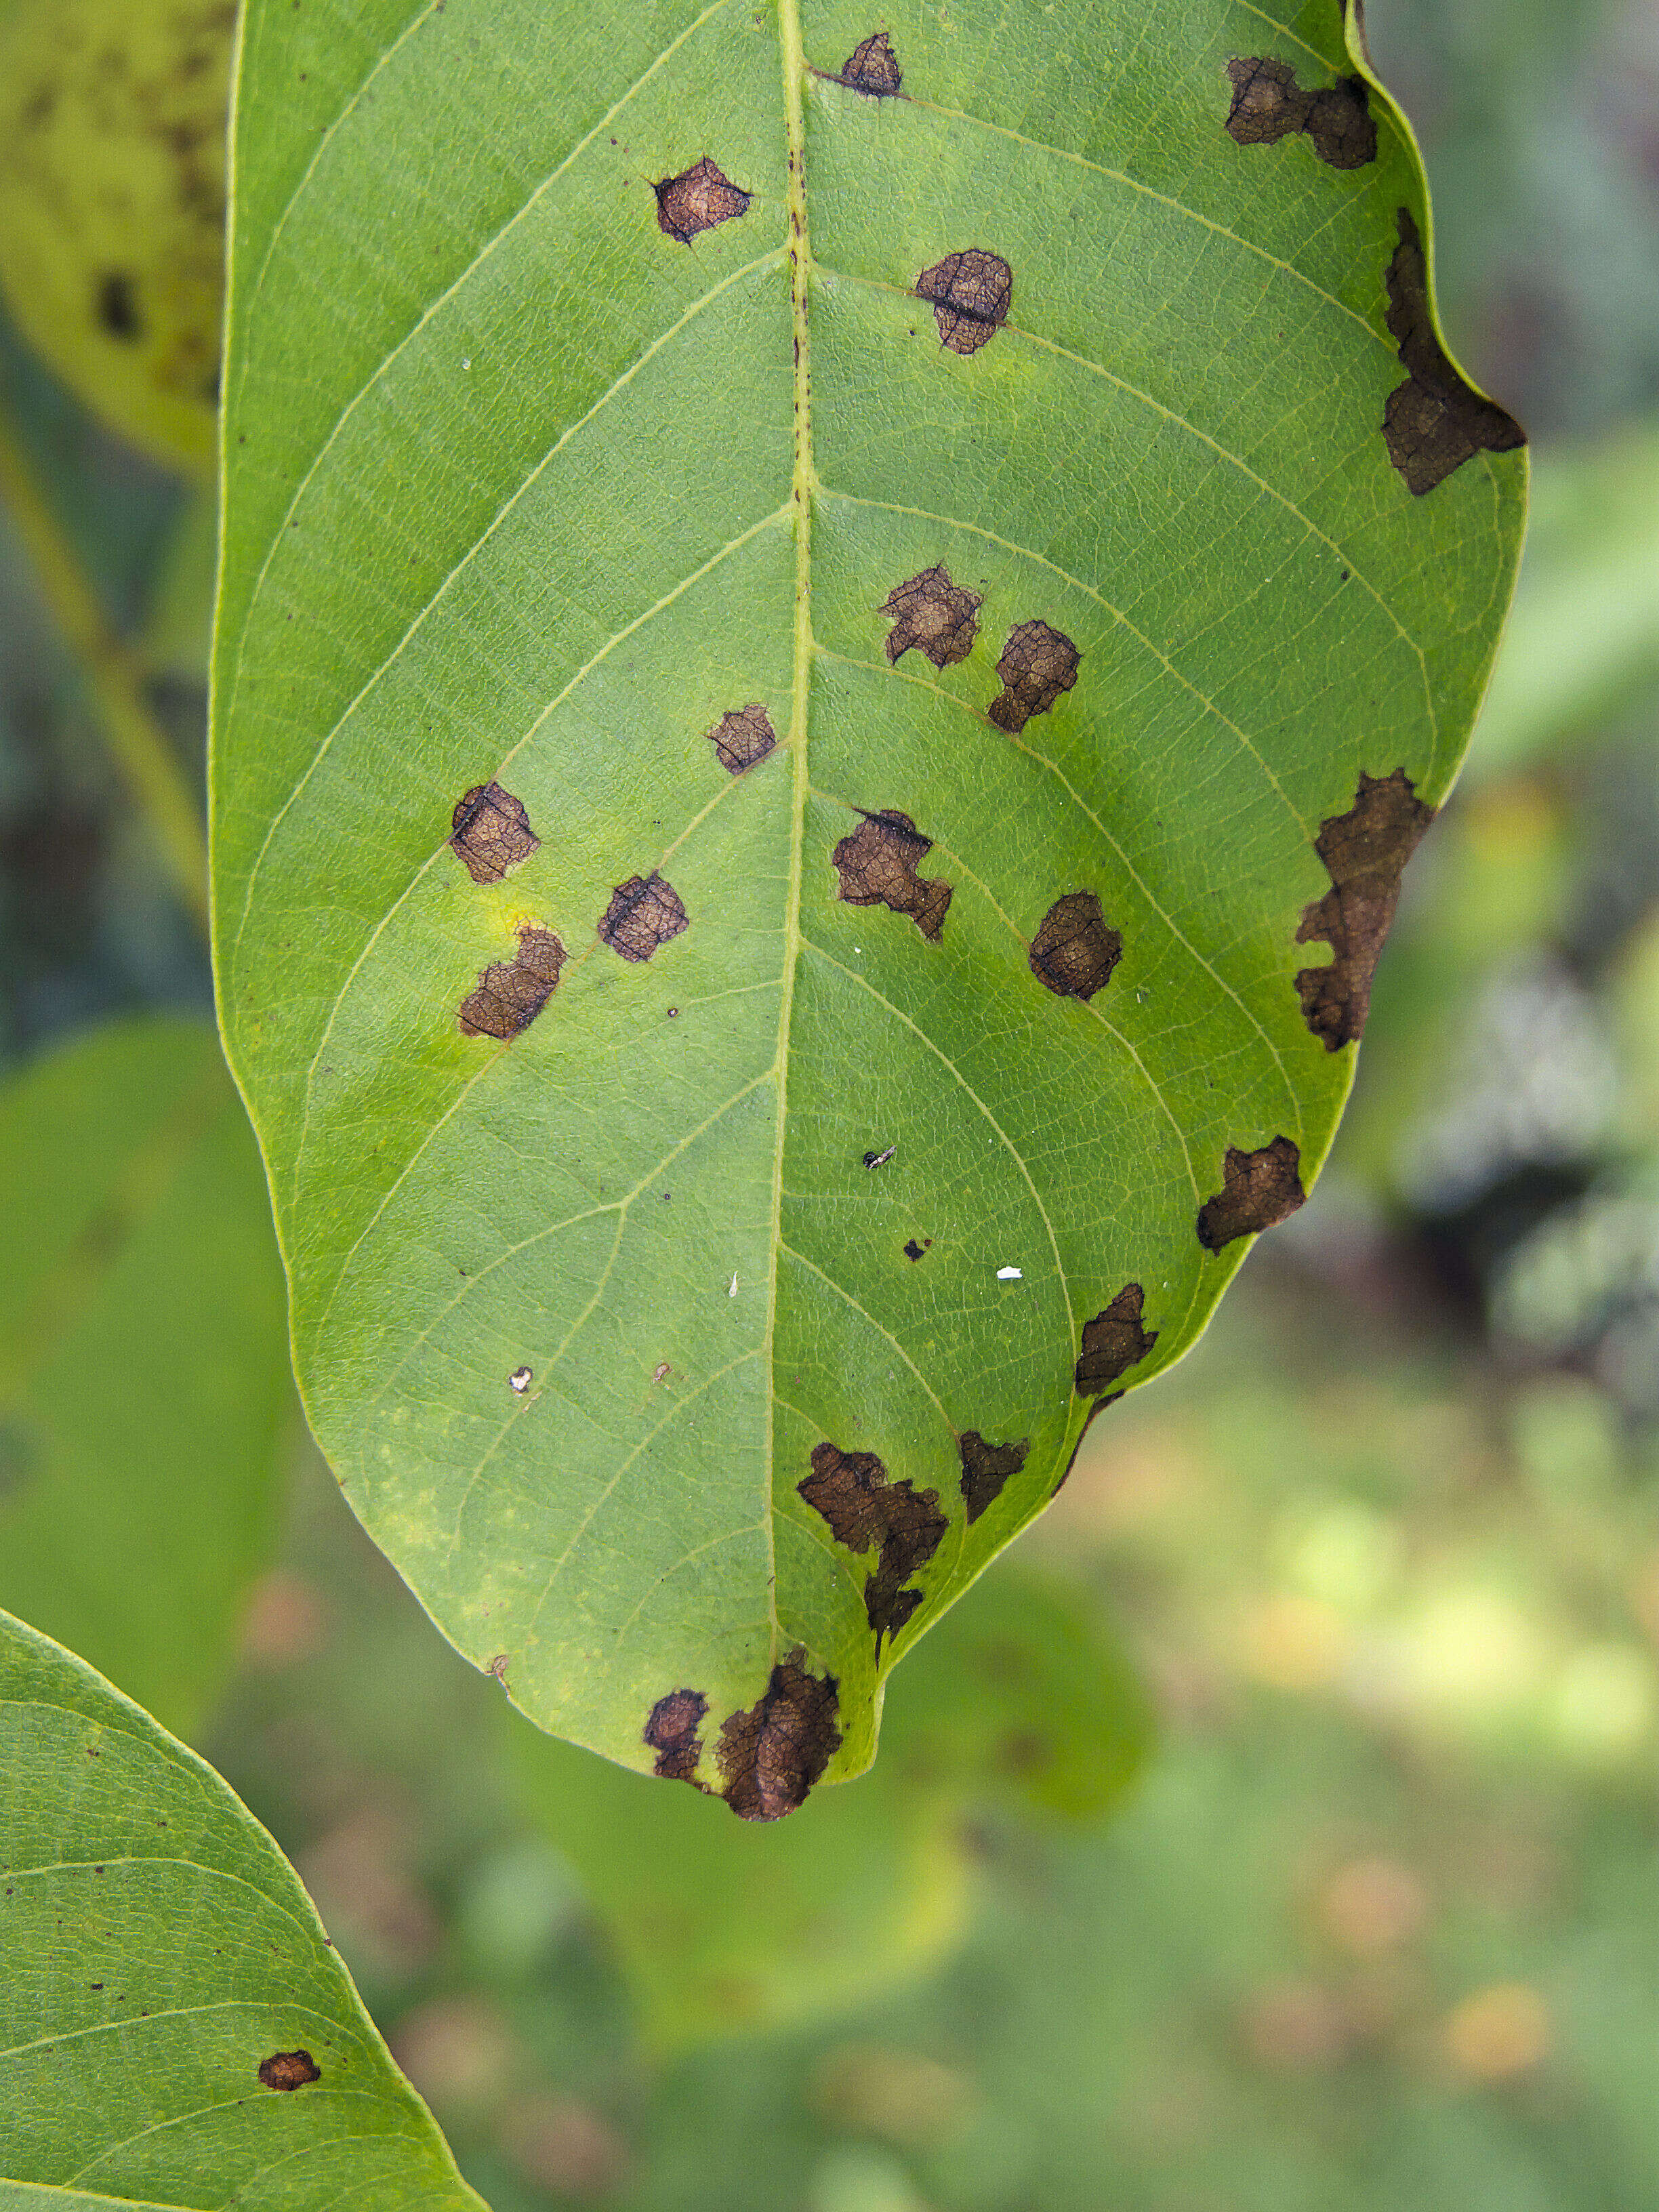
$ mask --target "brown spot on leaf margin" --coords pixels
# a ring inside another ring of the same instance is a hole
[[[1409,380],[1392,392],[1386,404],[1382,428],[1391,461],[1415,496],[1424,496],[1479,452],[1505,453],[1526,445],[1525,434],[1506,410],[1475,392],[1449,360],[1435,329],[1429,301],[1426,258],[1418,226],[1407,209],[1396,212],[1400,241],[1386,276],[1389,302],[1386,319]]]
[[[970,356],[988,343],[1006,319],[1012,300],[1012,271],[1004,258],[982,248],[974,247],[953,253],[918,274],[914,289],[917,295],[933,302],[941,344],[959,356]]]
[[[1105,923],[1099,897],[1092,891],[1082,890],[1065,895],[1049,908],[1030,947],[1030,964],[1033,973],[1056,995],[1089,1000],[1106,984],[1122,952],[1121,935]]]
[[[657,1777],[696,1784],[696,1770],[702,1749],[699,1732],[708,1711],[708,1700],[701,1693],[686,1687],[669,1692],[655,1703],[643,1730],[643,1741],[657,1753],[653,1771]]]
[[[1075,1389],[1081,1395],[1097,1395],[1146,1357],[1157,1344],[1158,1333],[1143,1328],[1144,1293],[1141,1284],[1132,1282],[1125,1285],[1102,1312],[1085,1324],[1075,1374]]]
[[[258,2069],[258,2079],[264,2087],[278,2092],[293,2093],[321,2079],[321,2070],[315,2063],[309,2051],[303,2048],[289,2051],[278,2051],[261,2062]]]
[[[1029,1440],[1000,1445],[989,1443],[977,1431],[963,1431],[958,1440],[962,1469],[960,1486],[969,1524],[976,1521],[1000,1493],[1008,1478],[1022,1470],[1029,1453]]]
[[[1324,819],[1315,846],[1331,878],[1333,889],[1304,909],[1296,942],[1328,941],[1334,957],[1328,965],[1302,969],[1295,979],[1308,1028],[1333,1052],[1359,1037],[1366,1024],[1375,969],[1396,909],[1404,866],[1434,818],[1434,810],[1416,797],[1413,783],[1401,769],[1383,779],[1361,773],[1354,806],[1346,814]]]
[[[717,726],[707,732],[721,765],[736,776],[767,757],[776,746],[775,732],[763,703],[757,702],[727,713]]]
[[[519,928],[519,950],[512,963],[494,963],[481,973],[477,987],[463,1001],[459,1010],[459,1027],[465,1036],[487,1036],[506,1042],[516,1037],[538,1016],[556,989],[566,954],[558,935],[543,927],[528,924]]]
[[[1369,111],[1368,89],[1362,77],[1346,77],[1328,88],[1303,90],[1290,64],[1267,57],[1230,59],[1225,69],[1235,90],[1225,128],[1239,146],[1270,145],[1288,136],[1305,131],[1320,159],[1337,169],[1352,170],[1372,162],[1377,153],[1377,131]]]
[[[700,233],[746,213],[753,196],[734,185],[706,155],[691,169],[654,184],[659,228],[670,238],[687,246]]]
[[[1249,1152],[1230,1146],[1224,1158],[1223,1190],[1204,1204],[1197,1218],[1197,1237],[1206,1249],[1214,1253],[1240,1237],[1261,1232],[1283,1222],[1303,1206],[1306,1196],[1299,1178],[1299,1148],[1292,1140],[1280,1134],[1263,1148]]]
[[[996,671],[1006,689],[988,709],[991,720],[1010,734],[1019,734],[1031,716],[1049,711],[1061,695],[1076,684],[1081,656],[1070,638],[1036,618],[1017,627],[1010,635]]]
[[[684,931],[689,925],[685,908],[672,885],[655,871],[647,878],[632,877],[617,887],[606,912],[597,927],[599,938],[629,963],[648,961],[662,944]]]
[[[753,1707],[734,1712],[723,1723],[715,1758],[726,1786],[721,1794],[739,1818],[755,1821],[773,1821],[797,1809],[819,1779],[842,1740],[836,1723],[839,1684],[835,1675],[814,1677],[803,1668],[804,1652],[799,1650],[773,1667],[767,1690]]]
[[[520,800],[494,781],[470,788],[454,806],[449,844],[477,884],[491,884],[500,881],[509,869],[538,850],[540,842],[532,830],[526,811]]]
[[[848,87],[873,97],[891,97],[899,92],[902,81],[902,70],[888,32],[880,30],[862,40],[843,64],[840,81]]]
[[[860,1554],[878,1547],[878,1565],[865,1583],[866,1614],[879,1650],[882,1638],[897,1634],[922,1601],[921,1590],[902,1587],[933,1554],[949,1527],[934,1489],[917,1492],[908,1480],[890,1481],[882,1461],[872,1452],[845,1453],[826,1440],[811,1452],[812,1474],[798,1485],[798,1494],[827,1522],[837,1542]]]
[[[940,938],[953,887],[942,880],[921,878],[916,864],[932,848],[933,841],[921,833],[908,816],[894,809],[871,813],[860,809],[864,817],[860,830],[837,842],[831,857],[840,876],[839,896],[843,902],[861,905],[882,903],[896,913],[910,915],[924,936],[935,942]]]
[[[955,585],[943,564],[937,564],[896,586],[878,612],[895,624],[886,641],[887,658],[895,665],[911,647],[919,647],[937,669],[955,664],[968,658],[977,635],[982,595]]]

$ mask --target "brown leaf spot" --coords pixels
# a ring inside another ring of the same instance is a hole
[[[143,325],[137,301],[135,281],[127,272],[112,271],[100,276],[96,286],[95,316],[100,328],[108,335],[124,342],[136,342],[142,335]]]
[[[1020,624],[1010,635],[996,671],[1006,689],[988,709],[992,720],[1012,735],[1019,733],[1031,716],[1049,711],[1060,696],[1075,687],[1081,657],[1072,640],[1038,619]]]
[[[895,624],[886,642],[887,658],[895,665],[911,647],[919,647],[937,669],[966,659],[977,635],[981,595],[953,584],[945,568],[940,563],[896,586],[878,612]]]
[[[716,727],[706,733],[713,743],[720,764],[733,775],[738,775],[769,755],[777,745],[775,730],[763,702],[752,702],[741,709],[728,712]]]
[[[988,1443],[977,1431],[968,1431],[958,1438],[962,1467],[961,1492],[966,1504],[968,1522],[974,1523],[1000,1494],[1009,1477],[1020,1472],[1029,1454],[1029,1441],[998,1445]]]
[[[884,904],[894,912],[911,916],[926,938],[939,940],[953,889],[945,881],[920,878],[916,864],[931,849],[933,841],[921,834],[908,815],[892,809],[865,814],[860,829],[838,842],[832,857],[840,876],[839,897],[845,902],[861,905]]]
[[[937,1549],[949,1526],[933,1488],[917,1492],[908,1480],[890,1483],[881,1459],[871,1453],[845,1453],[826,1440],[811,1455],[812,1473],[797,1486],[799,1496],[825,1519],[837,1541],[856,1553],[878,1548],[878,1562],[865,1585],[866,1614],[879,1649],[883,1638],[896,1635],[923,1601],[921,1590],[902,1587]]]
[[[913,1237],[905,1243],[903,1249],[905,1256],[913,1262],[919,1262],[925,1255],[925,1247]]]
[[[643,1731],[643,1741],[657,1753],[653,1771],[657,1777],[696,1784],[696,1769],[702,1749],[699,1731],[708,1708],[706,1698],[688,1687],[669,1692],[654,1705]]]
[[[842,1741],[837,1724],[838,1683],[836,1676],[814,1677],[803,1668],[799,1650],[773,1668],[767,1690],[753,1707],[733,1713],[723,1723],[715,1759],[726,1785],[722,1794],[739,1818],[757,1821],[775,1821],[799,1808]]]
[[[1449,360],[1434,327],[1428,295],[1426,259],[1418,227],[1409,211],[1402,208],[1396,215],[1401,240],[1388,271],[1388,325],[1409,379],[1388,398],[1382,427],[1391,460],[1415,496],[1425,495],[1479,452],[1508,453],[1526,444],[1525,433],[1504,410],[1474,392]]]
[[[1355,805],[1347,814],[1324,819],[1315,846],[1332,879],[1333,890],[1306,908],[1297,933],[1297,943],[1328,940],[1335,956],[1328,965],[1302,970],[1296,980],[1308,1027],[1332,1052],[1361,1036],[1367,1019],[1375,969],[1397,906],[1403,868],[1434,817],[1434,810],[1416,798],[1413,783],[1401,769],[1382,780],[1361,773]]]
[[[300,2049],[291,2051],[279,2051],[261,2062],[258,2069],[258,2077],[262,2085],[275,2091],[292,2093],[320,2080],[320,2069],[314,2063],[308,2051]]]
[[[1374,161],[1377,151],[1377,131],[1369,112],[1367,88],[1362,77],[1346,77],[1329,88],[1305,91],[1297,86],[1293,70],[1282,61],[1260,57],[1230,60],[1226,70],[1235,90],[1225,128],[1240,146],[1271,144],[1291,134],[1307,132],[1320,159],[1337,169],[1354,169]]]
[[[539,841],[532,831],[522,802],[493,781],[468,790],[454,807],[449,844],[477,884],[491,884],[500,881],[509,869],[538,849]]]
[[[459,1018],[464,1036],[488,1036],[507,1042],[518,1036],[541,1011],[556,989],[566,954],[558,935],[538,926],[522,926],[519,931],[519,951],[511,963],[494,963],[482,972],[477,987],[462,1003]]]
[[[1121,933],[1106,925],[1098,896],[1089,890],[1066,894],[1049,908],[1030,949],[1031,971],[1056,995],[1089,1000],[1106,984],[1123,951]]]
[[[624,959],[637,963],[649,959],[662,944],[685,930],[688,925],[685,908],[672,886],[655,872],[649,878],[632,877],[615,889],[608,910],[599,924],[599,936]]]
[[[1299,1178],[1299,1148],[1282,1134],[1261,1149],[1249,1153],[1231,1146],[1225,1155],[1223,1190],[1203,1205],[1196,1220],[1200,1243],[1213,1253],[1237,1237],[1262,1231],[1285,1221],[1304,1203],[1305,1194]]]
[[[902,80],[902,70],[888,32],[878,31],[863,40],[843,64],[840,82],[854,89],[875,97],[891,97],[899,92]]]
[[[1119,1291],[1105,1310],[1085,1324],[1075,1374],[1075,1389],[1079,1395],[1091,1395],[1102,1392],[1149,1354],[1158,1340],[1158,1331],[1147,1332],[1142,1325],[1144,1295],[1142,1285],[1132,1282]]]
[[[712,160],[705,155],[691,169],[654,184],[659,228],[672,239],[686,245],[701,232],[744,214],[753,197],[727,179]]]
[[[1011,302],[1012,277],[1010,264],[998,255],[977,247],[953,253],[920,273],[914,286],[916,295],[933,302],[941,343],[957,355],[970,356],[987,344],[1006,319]]]

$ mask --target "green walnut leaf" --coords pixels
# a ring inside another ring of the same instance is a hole
[[[871,1759],[885,1673],[1061,1480],[1092,1410],[1189,1348],[1254,1235],[1298,1206],[1332,1139],[1403,864],[1455,773],[1510,593],[1525,504],[1521,432],[1461,378],[1436,331],[1421,166],[1336,0],[1306,0],[1285,24],[1241,0],[902,0],[882,15],[836,0],[363,0],[346,17],[257,0],[246,10],[234,133],[223,568],[216,651],[216,892],[222,1022],[270,1170],[307,1404],[351,1501],[447,1632],[545,1728],[771,1819]]]
[[[418,2204],[434,2212],[478,2212],[429,2115],[394,2066],[291,1868],[218,1776],[80,1660],[6,1613],[0,1613],[0,2206],[213,2206],[233,2203],[270,2212],[320,2212],[344,2203],[374,2212]]]

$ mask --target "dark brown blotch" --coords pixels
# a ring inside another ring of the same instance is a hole
[[[914,289],[917,295],[933,303],[941,344],[956,354],[969,356],[988,343],[1007,317],[1012,298],[1012,273],[1009,264],[995,253],[976,247],[956,252],[919,274]]]
[[[1401,208],[1396,216],[1401,240],[1388,270],[1388,324],[1409,380],[1392,392],[1386,404],[1382,428],[1391,461],[1415,496],[1425,495],[1480,452],[1506,453],[1526,445],[1525,434],[1507,411],[1474,392],[1449,360],[1434,326],[1429,300],[1426,258],[1418,228],[1409,211]]]
[[[1224,1158],[1223,1189],[1202,1206],[1196,1220],[1199,1242],[1213,1253],[1240,1237],[1258,1233],[1282,1223],[1304,1205],[1306,1197],[1299,1176],[1299,1149],[1294,1142],[1281,1134],[1263,1148],[1248,1152],[1230,1146]]]
[[[470,788],[457,803],[452,817],[452,832],[448,842],[477,884],[491,884],[500,881],[509,869],[533,854],[539,847],[523,803],[494,781]]]
[[[932,840],[921,834],[909,817],[894,809],[865,814],[860,830],[837,842],[832,857],[840,878],[839,897],[855,905],[884,904],[894,912],[911,916],[924,936],[935,942],[940,938],[953,887],[942,880],[921,878],[916,866],[932,848]]]
[[[278,2051],[261,2062],[258,2069],[258,2079],[264,2087],[278,2092],[293,2093],[321,2079],[321,2069],[316,2065],[308,2050],[298,2049],[291,2051]]]
[[[1029,1441],[999,1445],[988,1443],[978,1431],[969,1430],[958,1438],[962,1468],[961,1488],[969,1524],[976,1521],[1001,1492],[1007,1480],[1022,1470],[1029,1453]]]
[[[878,612],[894,624],[885,645],[888,659],[895,664],[911,648],[920,648],[937,669],[961,662],[968,657],[976,639],[982,595],[954,584],[944,565],[939,564],[896,586]]]
[[[903,76],[889,33],[880,30],[862,40],[843,64],[840,81],[851,88],[873,97],[891,97],[900,91]]]
[[[567,954],[558,935],[544,928],[529,924],[519,929],[519,951],[511,963],[494,963],[483,970],[474,990],[463,1000],[459,1012],[460,1030],[467,1036],[487,1036],[505,1042],[513,1040],[538,1015],[556,989]]]
[[[1032,716],[1049,711],[1061,695],[1071,690],[1077,682],[1080,659],[1078,649],[1069,637],[1036,618],[1017,627],[1010,635],[996,671],[1006,689],[988,709],[992,721],[1011,734],[1019,734]]]
[[[926,1247],[913,1237],[905,1243],[902,1249],[906,1257],[914,1263],[921,1261],[925,1255]]]
[[[658,1778],[680,1780],[696,1784],[696,1771],[702,1749],[699,1731],[708,1711],[708,1699],[695,1690],[682,1688],[670,1692],[655,1703],[643,1730],[643,1741],[657,1753],[653,1771]]]
[[[685,930],[688,925],[687,913],[677,892],[665,878],[654,872],[648,878],[633,877],[617,887],[608,908],[599,925],[599,937],[626,960],[636,963],[650,959],[661,945]]]
[[[732,182],[706,155],[691,169],[654,184],[659,227],[669,237],[684,245],[705,230],[745,214],[753,197]]]
[[[798,1486],[799,1495],[826,1521],[837,1541],[858,1554],[878,1548],[878,1564],[865,1585],[866,1614],[879,1650],[884,1638],[897,1634],[923,1601],[921,1590],[902,1587],[933,1554],[949,1527],[933,1488],[917,1492],[908,1480],[890,1481],[882,1461],[872,1452],[844,1453],[831,1442],[821,1443],[811,1454],[812,1473]]]
[[[721,765],[734,775],[740,775],[771,753],[776,747],[775,732],[763,703],[756,702],[727,713],[715,728],[707,732]]]
[[[1049,908],[1031,945],[1029,962],[1033,972],[1056,995],[1089,1000],[1107,983],[1123,951],[1121,934],[1106,924],[1099,897],[1087,890],[1066,894]]]
[[[124,343],[135,343],[142,337],[143,328],[134,277],[125,271],[108,271],[99,277],[95,289],[94,312],[99,326],[109,336]]]
[[[1363,78],[1351,76],[1323,89],[1303,90],[1289,64],[1277,59],[1258,57],[1230,60],[1226,66],[1234,93],[1225,128],[1240,146],[1272,145],[1287,136],[1306,132],[1321,160],[1338,169],[1352,170],[1375,161],[1377,151],[1377,128],[1369,112],[1368,89]]]
[[[1132,1282],[1125,1285],[1103,1311],[1084,1325],[1074,1383],[1079,1395],[1093,1395],[1103,1391],[1149,1354],[1158,1341],[1158,1331],[1146,1331],[1143,1325],[1144,1294],[1142,1285]]]
[[[803,1667],[804,1652],[799,1649],[773,1668],[766,1692],[753,1707],[735,1712],[723,1723],[715,1759],[725,1785],[722,1794],[738,1818],[762,1822],[777,1820],[798,1808],[820,1778],[842,1739],[837,1724],[838,1681],[835,1675],[813,1676]]]
[[[1297,933],[1297,942],[1328,941],[1334,955],[1330,964],[1301,970],[1295,978],[1308,1027],[1333,1052],[1361,1036],[1367,1019],[1376,966],[1396,910],[1403,868],[1434,818],[1434,810],[1420,800],[1402,769],[1384,779],[1360,775],[1355,805],[1346,814],[1324,819],[1315,846],[1332,879],[1333,890],[1306,907]]]

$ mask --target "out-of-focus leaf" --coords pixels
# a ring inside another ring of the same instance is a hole
[[[0,1601],[87,1653],[175,1728],[188,1729],[222,1678],[246,1589],[263,1562],[270,1534],[279,1431],[289,1409],[282,1282],[260,1166],[246,1119],[210,1030],[171,1018],[125,1023],[72,1043],[32,1065],[0,1092]]]

